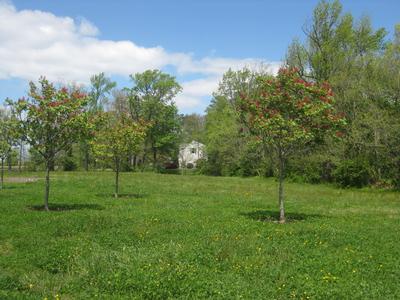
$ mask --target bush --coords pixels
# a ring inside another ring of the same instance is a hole
[[[238,159],[238,170],[237,175],[239,175],[243,177],[247,177],[259,175],[260,171],[260,166],[262,162],[262,155],[260,150],[259,147],[257,149],[257,145],[250,145],[245,149],[243,150]]]
[[[370,167],[366,161],[360,160],[346,160],[340,163],[340,164],[334,172],[335,182],[342,187],[356,187],[360,188],[369,184],[371,179],[371,172]]]
[[[334,168],[334,165],[330,158],[325,155],[317,154],[306,154],[308,155],[298,156],[293,159],[289,161],[288,166],[287,173],[288,179],[294,182],[304,182],[309,183],[316,184],[324,182],[332,182],[333,180],[332,172]]]
[[[69,157],[67,156],[63,158],[62,162],[62,166],[64,171],[73,171],[77,170],[77,164],[72,157]]]

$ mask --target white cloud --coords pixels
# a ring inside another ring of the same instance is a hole
[[[98,28],[93,24],[89,21],[83,18],[80,23],[79,26],[79,32],[81,35],[88,36],[95,36],[99,34],[100,33]]]
[[[169,54],[161,47],[143,48],[130,41],[120,41],[102,40],[95,37],[100,31],[85,18],[78,22],[68,17],[59,17],[47,12],[27,10],[17,11],[13,5],[2,2],[0,6],[0,78],[9,78],[13,77],[31,80],[36,79],[41,75],[46,75],[50,80],[67,81],[76,81],[85,82],[93,74],[104,71],[109,74],[126,75],[136,72],[144,71],[149,68],[161,68],[177,59],[177,54]]]
[[[192,110],[196,108],[204,110],[206,105],[205,101],[207,101],[207,96],[210,96],[217,88],[220,77],[213,76],[205,78],[188,81],[182,83],[183,92],[176,97],[175,101],[177,105],[180,109],[184,111],[188,111]]]
[[[149,69],[161,69],[167,66],[174,66],[178,74],[198,73],[206,78],[182,83],[183,93],[175,100],[180,109],[195,109],[203,106],[204,97],[211,95],[223,73],[229,68],[238,69],[247,66],[261,65],[262,59],[235,59],[207,57],[197,60],[187,53],[170,53],[161,47],[142,47],[131,41],[122,41],[104,40],[99,37],[100,31],[96,26],[86,19],[75,20],[69,17],[59,17],[51,13],[35,10],[18,10],[11,4],[0,0],[0,79],[19,78],[29,80],[34,80],[43,75],[54,81],[67,82],[71,81],[85,83],[93,74],[104,72],[109,75],[120,75],[124,76]],[[277,69],[278,63],[271,63],[272,69]]]
[[[239,59],[216,57],[206,57],[199,60],[194,60],[190,58],[185,58],[181,60],[177,67],[178,72],[183,73],[191,72],[192,73],[196,73],[209,74],[220,75],[227,71],[230,68],[234,70],[242,69],[246,67],[251,69],[260,68],[267,68],[268,71],[275,73],[279,68],[280,62],[266,62],[265,60],[259,59],[250,58],[244,59]]]

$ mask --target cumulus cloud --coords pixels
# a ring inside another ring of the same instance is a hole
[[[190,58],[189,59],[185,57],[177,65],[177,71],[180,73],[185,73],[190,72],[206,74],[221,75],[229,69],[237,70],[242,69],[246,67],[252,69],[263,68],[272,73],[276,73],[279,68],[280,62],[266,62],[265,60],[259,59],[250,58],[244,59],[238,59],[215,57],[206,57],[199,60],[194,60]]]
[[[0,7],[0,79],[19,78],[29,80],[34,80],[43,75],[54,81],[87,83],[91,75],[101,72],[111,75],[127,76],[136,72],[142,72],[147,69],[162,69],[168,66],[174,67],[179,75],[191,73],[200,74],[205,78],[182,83],[183,93],[175,100],[179,108],[193,108],[200,107],[204,98],[214,90],[220,77],[228,68],[237,69],[246,66],[259,65],[264,62],[259,59],[237,59],[206,57],[196,60],[188,53],[170,53],[160,46],[150,47],[142,47],[131,41],[121,41],[105,40],[100,38],[100,31],[96,26],[86,19],[75,20],[69,17],[60,17],[48,12],[33,10],[18,10],[9,2],[2,1]],[[272,73],[279,63],[272,63]]]
[[[177,96],[175,100],[176,104],[181,110],[188,111],[192,110],[196,108],[204,110],[207,102],[207,98],[217,89],[220,77],[214,76],[209,77],[188,81],[182,83],[183,92]]]

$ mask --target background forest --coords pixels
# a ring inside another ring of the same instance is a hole
[[[329,138],[290,157],[288,162],[286,176],[293,181],[314,183],[333,182],[345,187],[372,185],[400,188],[400,25],[396,26],[394,36],[389,36],[384,28],[374,29],[368,16],[356,19],[349,13],[344,13],[339,1],[328,2],[322,1],[314,10],[311,20],[303,26],[304,36],[293,39],[284,58],[284,67],[295,68],[304,81],[319,83],[330,82],[335,96],[335,108],[347,119],[347,125],[339,139]],[[207,158],[198,163],[197,173],[218,176],[277,176],[276,158],[274,152],[257,142],[248,132],[238,118],[235,106],[242,93],[250,93],[257,89],[259,76],[273,76],[266,73],[266,66],[259,65],[257,69],[229,70],[225,73],[204,115],[195,114],[185,115],[179,114],[173,98],[182,90],[175,78],[158,70],[151,70],[131,75],[131,86],[120,88],[102,73],[91,77],[91,87],[70,86],[71,90],[79,89],[88,94],[89,101],[85,108],[89,114],[94,116],[99,112],[113,112],[117,115],[129,115],[133,122],[143,121],[150,125],[140,147],[125,158],[121,163],[122,170],[153,170],[159,172],[175,172],[177,168],[179,145],[195,140],[206,144]],[[88,139],[81,138],[79,142],[71,144],[69,148],[56,156],[52,169],[72,170],[81,169],[102,169],[111,167],[108,163],[94,157]],[[34,170],[45,168],[43,160],[34,150],[30,150],[29,160],[24,162],[24,151],[28,151],[18,134],[8,132],[3,127],[2,142],[5,149],[1,158],[5,165]],[[7,109],[1,112],[2,120],[13,120],[13,110]]]

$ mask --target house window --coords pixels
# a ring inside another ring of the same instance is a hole
[[[194,154],[196,153],[196,148],[191,148],[191,153]]]

